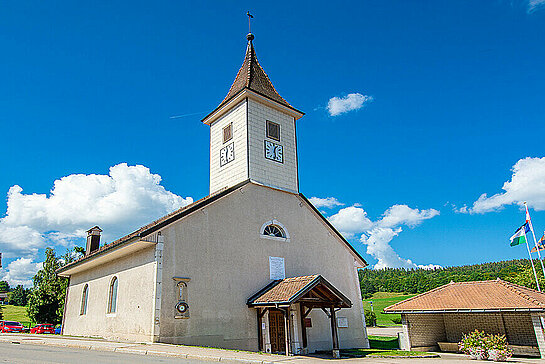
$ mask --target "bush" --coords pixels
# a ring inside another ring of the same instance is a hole
[[[482,331],[476,330],[468,334],[464,334],[462,339],[459,345],[459,349],[466,354],[471,356],[473,358],[484,360],[488,359],[487,345],[486,341],[487,335]]]
[[[402,322],[402,321],[401,317],[394,317],[390,319],[392,320],[391,321],[396,324],[401,324]]]
[[[377,319],[376,315],[373,311],[366,309],[364,311],[366,326],[376,326],[376,323]]]
[[[458,344],[461,351],[475,359],[480,359],[485,360],[489,358],[495,361],[505,361],[512,356],[512,350],[508,347],[508,343],[504,335],[488,335],[483,332],[476,330],[468,334],[464,334],[462,341]]]

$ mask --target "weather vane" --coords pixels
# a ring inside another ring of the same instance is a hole
[[[248,22],[249,26],[249,33],[251,33],[251,19],[253,18],[253,14],[252,16],[248,10],[247,14],[249,23]]]

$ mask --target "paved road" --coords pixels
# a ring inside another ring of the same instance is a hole
[[[65,363],[83,364],[87,363],[106,364],[148,364],[151,362],[155,363],[168,364],[174,363],[194,364],[211,363],[208,361],[203,361],[191,359],[172,358],[156,356],[151,357],[146,355],[130,354],[100,351],[57,347],[41,345],[28,345],[5,343],[0,343],[0,363],[50,364]]]

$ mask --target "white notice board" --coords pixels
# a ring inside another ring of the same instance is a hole
[[[337,320],[337,327],[340,328],[348,328],[348,321],[347,317],[338,317]]]
[[[284,258],[282,257],[271,257],[270,255],[269,259],[270,273],[270,278],[271,280],[275,280],[284,279],[285,277],[285,269]]]

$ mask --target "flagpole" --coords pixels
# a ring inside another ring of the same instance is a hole
[[[539,259],[540,262],[542,267],[542,271],[545,279],[545,269],[542,258],[541,259],[540,251],[538,246],[536,237],[534,231],[533,227],[526,202],[524,202],[524,203],[526,210],[526,214],[530,229],[532,233],[535,245]]]
[[[526,238],[526,233],[525,235],[525,239],[528,251],[531,264],[536,281],[537,286],[537,290],[540,291],[541,291],[537,275],[534,264],[531,254],[528,242]]]

